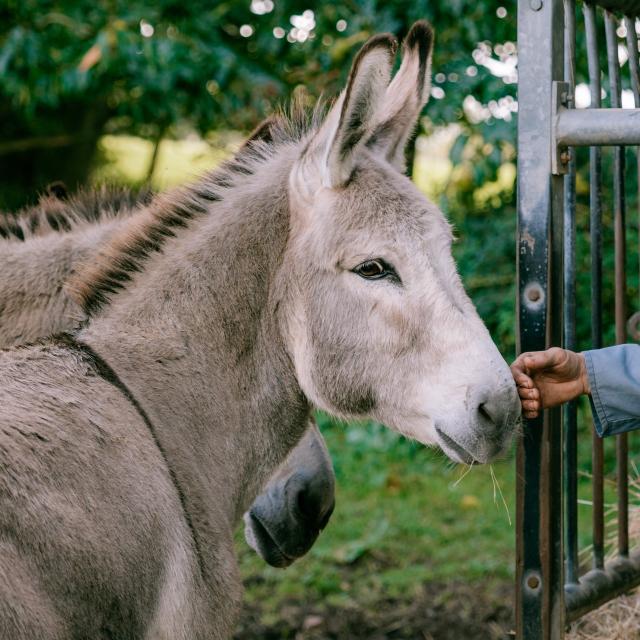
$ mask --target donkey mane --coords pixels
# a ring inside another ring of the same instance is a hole
[[[144,262],[150,255],[161,250],[166,239],[175,237],[177,230],[187,228],[190,220],[208,213],[212,203],[220,201],[245,178],[256,173],[263,164],[273,157],[280,147],[300,141],[319,126],[326,105],[321,100],[312,111],[304,107],[301,99],[293,99],[288,112],[281,110],[257,127],[246,142],[231,159],[224,162],[217,168],[205,174],[195,183],[157,196],[151,206],[140,210],[123,229],[117,232],[91,263],[80,269],[67,285],[69,292],[88,316],[94,315],[110,301],[112,295],[125,288],[135,274],[143,269]]]
[[[136,190],[118,186],[104,185],[97,188],[82,188],[72,195],[68,195],[63,183],[52,183],[40,197],[38,203],[15,212],[0,212],[0,239],[11,241],[25,241],[31,238],[57,232],[70,232],[79,226],[117,218],[124,214],[128,214],[135,208],[148,205],[154,197],[153,191],[147,187]]]

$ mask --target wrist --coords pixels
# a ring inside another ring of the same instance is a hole
[[[589,378],[586,363],[586,359],[584,353],[577,353],[580,361],[580,377],[582,389],[582,394],[591,395],[591,391]]]

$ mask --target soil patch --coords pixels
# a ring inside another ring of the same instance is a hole
[[[501,640],[513,637],[513,587],[511,583],[499,584],[489,588],[485,584],[447,583],[443,584],[425,584],[411,601],[381,598],[372,605],[361,607],[354,603],[347,606],[332,606],[322,602],[305,602],[303,592],[299,598],[291,598],[281,603],[277,612],[263,610],[259,603],[246,604],[234,640],[338,640],[384,640],[388,639],[447,640]]]

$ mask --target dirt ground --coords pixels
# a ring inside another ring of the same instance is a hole
[[[483,584],[448,583],[424,585],[419,596],[411,602],[381,598],[374,607],[361,608],[355,605],[342,608],[304,601],[304,592],[299,597],[282,603],[276,615],[266,615],[259,605],[245,605],[240,625],[235,636],[235,640],[365,640],[407,639],[426,640],[501,640],[513,637],[513,586],[509,583],[488,589]]]

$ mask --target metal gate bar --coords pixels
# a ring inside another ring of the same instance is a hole
[[[565,475],[564,482],[564,495],[566,523],[565,536],[566,553],[565,570],[565,584],[577,584],[579,567],[578,530],[578,502],[577,403],[573,401],[565,404],[563,410]],[[564,180],[565,199],[564,204],[564,257],[564,300],[563,311],[564,315],[563,342],[566,348],[576,351],[576,285],[574,276],[576,265],[576,156],[575,149],[569,148],[568,170]],[[574,0],[564,0],[565,34],[565,47],[564,76],[568,86],[567,108],[572,109],[575,105],[576,28]]]
[[[622,10],[634,15],[640,12],[640,0],[596,0],[603,7],[608,67],[610,107],[602,108],[598,43],[600,13],[593,4],[583,3],[591,106],[585,110],[575,109],[576,39],[575,0],[519,0],[518,40],[519,60],[518,201],[519,231],[518,254],[518,348],[522,351],[543,349],[554,343],[575,349],[576,290],[575,285],[576,245],[576,170],[575,147],[590,146],[589,204],[591,276],[591,347],[603,347],[602,282],[602,146],[614,146],[613,184],[616,342],[626,341],[626,245],[624,185],[625,145],[640,145],[640,109],[621,109],[621,86],[617,33],[618,18],[609,11]],[[516,635],[523,640],[558,640],[563,637],[565,624],[640,583],[640,549],[629,555],[628,514],[628,447],[626,435],[616,439],[617,504],[618,508],[617,556],[605,563],[603,443],[595,434],[592,441],[593,541],[593,568],[579,576],[577,489],[577,417],[575,403],[557,411],[546,411],[544,417],[527,422],[517,458],[517,516]],[[630,77],[636,107],[640,106],[638,46],[634,20],[625,17]],[[563,518],[567,520],[563,545]],[[565,503],[561,503],[563,478]]]
[[[615,322],[616,344],[626,343],[626,259],[625,199],[624,181],[625,161],[625,148],[617,145],[614,149],[614,174],[613,187],[614,209],[614,245],[615,267]],[[629,552],[628,527],[628,438],[626,433],[616,437],[618,544],[618,554],[627,557]],[[621,95],[620,70],[615,17],[610,11],[605,11],[605,24],[610,92],[610,103],[613,108],[621,108]]]
[[[590,216],[591,260],[591,345],[593,349],[602,348],[602,194],[601,189],[602,155],[601,149],[593,146],[590,149]],[[603,442],[593,430],[592,439],[592,473],[593,477],[592,488],[593,514],[592,530],[593,540],[593,568],[602,570],[604,566],[604,496],[603,469],[604,463]],[[597,31],[597,18],[594,5],[584,3],[583,8],[585,24],[590,94],[590,109],[601,109],[601,92],[599,54]]]
[[[634,104],[635,108],[640,108],[640,69],[638,55],[629,55],[629,63],[630,83],[634,98]],[[624,20],[626,35],[627,51],[637,53],[639,44],[638,39],[635,29],[635,24],[633,20],[627,16]],[[637,185],[638,215],[638,227],[640,231],[640,149],[636,148],[636,173]],[[628,332],[637,339],[640,339],[640,333],[637,326],[640,321],[640,312],[636,312],[629,320],[628,325]],[[639,248],[640,246],[640,236],[639,238]]]
[[[551,37],[563,31],[562,3],[556,0],[540,3],[519,0],[518,46],[519,52],[518,202],[520,230],[517,256],[519,275],[518,347],[522,350],[540,350],[552,343],[558,344],[562,337],[562,286],[563,178],[548,171],[552,163],[551,143],[555,119],[552,111],[554,83],[563,79],[563,37]],[[517,527],[524,534],[517,537],[516,590],[516,627],[519,638],[560,638],[553,630],[564,626],[562,534],[562,440],[560,411],[554,410],[531,422],[518,449],[517,464]]]

